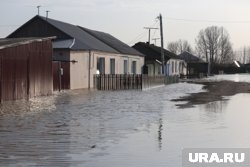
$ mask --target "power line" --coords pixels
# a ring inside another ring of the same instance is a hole
[[[146,30],[144,31],[137,36],[129,42],[127,43],[128,45],[132,44],[136,41],[138,41],[142,39],[142,38],[146,36],[147,32]],[[158,20],[155,20],[157,21],[153,24],[148,27],[154,27],[158,22]]]
[[[153,34],[152,37],[153,39],[155,37],[157,30],[158,29],[155,29]],[[156,27],[159,29],[159,26]]]
[[[151,27],[144,27],[144,29],[147,29],[149,31],[148,42],[150,45],[151,37],[151,31],[152,29],[157,30],[159,28]]]
[[[145,31],[134,38],[134,39],[127,43],[129,45],[134,43],[134,42],[139,40],[143,38],[147,32],[146,29]]]
[[[154,38],[153,37],[152,41],[153,39],[155,46],[158,39],[159,40],[162,38]]]
[[[190,22],[194,22],[198,23],[196,22],[205,23],[221,23],[236,24],[250,24],[250,21],[235,21],[237,20],[232,21],[218,20],[202,20],[190,19],[178,18],[168,17],[164,17],[164,19],[168,20],[177,21]]]

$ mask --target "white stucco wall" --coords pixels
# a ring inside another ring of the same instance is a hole
[[[71,89],[75,89],[88,88],[88,70],[89,54],[88,52],[78,51],[71,51],[70,56],[70,60],[73,61],[78,61],[75,63],[70,63],[70,87]]]
[[[169,61],[168,59],[167,66],[167,75],[171,76],[174,75],[178,75],[182,74],[186,75],[186,65],[183,66],[184,63],[185,65],[185,61],[178,59],[170,59]]]
[[[162,71],[162,65],[156,62],[147,62],[146,64],[148,68],[148,75],[152,76],[157,75],[161,75]]]
[[[131,73],[131,66],[133,61],[136,61],[136,72],[137,74],[141,74],[143,65],[144,65],[144,57],[129,55],[118,54],[101,52],[95,51],[91,51],[89,54],[89,51],[71,51],[70,54],[70,60],[73,61],[73,60],[78,62],[74,63],[70,63],[70,85],[71,89],[75,89],[88,88],[89,86],[89,78],[90,80],[90,88],[93,88],[93,77],[95,73],[96,75],[97,69],[97,62],[98,58],[105,58],[105,74],[110,74],[110,59],[115,59],[115,74],[124,74],[124,60],[128,60],[128,73],[132,74]],[[89,56],[91,60],[90,62],[89,60]],[[89,74],[89,69],[90,71],[90,77]],[[89,62],[90,64],[90,69],[89,66]]]
[[[144,63],[144,57],[129,55],[120,55],[121,59],[120,60],[121,65],[120,66],[120,73],[118,74],[124,74],[124,60],[127,60],[128,62],[128,73],[131,74],[132,74],[132,62],[135,61],[136,63],[136,74],[142,74],[142,70]]]

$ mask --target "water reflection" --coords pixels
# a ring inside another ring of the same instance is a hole
[[[1,165],[7,166],[15,164],[15,166],[75,166],[82,164],[87,160],[80,156],[85,152],[94,149],[101,150],[105,150],[109,144],[114,144],[129,133],[133,133],[137,132],[137,128],[143,125],[149,125],[159,119],[159,113],[163,110],[162,101],[152,98],[152,94],[158,94],[160,99],[164,94],[159,90],[140,92],[142,91],[106,92],[87,92],[81,91],[72,91],[46,98],[45,97],[34,99],[28,102],[27,101],[7,102],[1,106],[0,127],[0,155]],[[153,103],[145,103],[145,101],[150,101]],[[95,158],[98,155],[104,154],[95,154]]]
[[[216,81],[220,81],[225,80],[237,82],[250,82],[250,75],[248,74],[225,74],[223,75],[217,75],[207,78],[207,80]]]
[[[225,111],[226,106],[227,108],[228,102],[227,100],[223,100],[221,101],[217,101],[206,104],[201,107],[203,107],[206,109],[203,109],[209,112],[212,112],[217,113]]]
[[[0,155],[1,165],[6,166],[13,164],[16,166],[34,166],[38,164],[42,166],[70,166],[71,164],[70,157],[66,155],[70,153],[70,147],[71,143],[70,138],[70,132],[69,123],[71,119],[70,114],[66,117],[58,113],[57,106],[55,106],[57,98],[51,97],[47,98],[43,97],[41,98],[33,99],[30,101],[4,102],[1,108],[2,113],[8,113],[0,117],[0,149],[2,154]]]
[[[232,97],[227,101],[217,102],[185,109],[178,109],[172,99],[185,95],[187,93],[194,93],[200,91],[203,86],[195,84],[181,83],[147,91],[126,91],[112,92],[86,91],[80,90],[67,92],[50,97],[45,97],[33,99],[29,102],[22,101],[5,103],[1,106],[0,127],[0,160],[1,166],[82,166],[86,167],[101,166],[105,167],[114,166],[128,166],[132,167],[159,166],[181,166],[181,150],[186,147],[209,147],[240,146],[245,147],[249,146],[250,135],[243,130],[238,129],[249,126],[249,95],[239,95]]]
[[[160,118],[158,124],[158,135],[159,149],[160,151],[162,148],[162,136],[163,126],[163,122],[162,118]]]

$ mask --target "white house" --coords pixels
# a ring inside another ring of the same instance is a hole
[[[36,16],[30,20],[7,37],[7,38],[28,37],[35,37],[54,36],[58,37],[53,42],[53,69],[54,75],[53,80],[54,90],[66,89],[70,89],[93,88],[93,76],[98,73],[103,74],[141,74],[144,63],[144,55],[127,45],[111,35],[103,32],[91,30],[86,28],[55,20],[39,16]]]
[[[158,75],[162,73],[162,69],[161,52],[161,48],[152,44],[145,43],[143,42],[138,42],[140,43],[136,43],[133,47],[134,48],[145,55],[145,64],[147,67],[147,74],[150,75]],[[186,74],[186,64],[184,60],[183,60],[173,53],[165,49],[164,49],[165,67],[165,71],[166,75],[172,76],[173,75],[178,75],[178,76]]]

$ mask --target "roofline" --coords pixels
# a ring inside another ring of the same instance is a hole
[[[63,31],[59,28],[58,28],[52,24],[47,21],[44,17],[37,15],[35,16],[22,25],[17,29],[6,37],[7,38],[12,38],[10,36],[16,33],[17,32],[23,27],[27,25],[36,19],[36,18],[41,19],[41,20],[46,22],[50,25],[55,28],[59,31],[67,35],[72,38],[75,38],[73,37],[67,33]],[[64,23],[66,22],[61,22],[63,23]],[[51,20],[53,20],[52,18]],[[55,20],[57,21],[59,20]],[[62,21],[59,21],[60,22]]]
[[[125,57],[131,56],[135,56],[135,55],[122,53],[118,52],[120,53],[117,53],[105,51],[94,49],[78,49],[64,48],[52,48],[55,49],[69,49],[71,51],[86,51],[97,52],[101,52],[117,55],[123,55]],[[136,55],[137,56],[141,57],[143,56]]]
[[[49,40],[55,39],[56,38],[54,35],[53,37],[49,37],[35,38],[29,38],[31,39],[27,38],[8,38],[11,39],[23,39],[28,41],[22,41],[16,42],[12,44],[8,44],[0,46],[0,49],[6,49],[4,48],[14,47],[16,46],[28,44],[34,42],[39,42]]]
[[[62,21],[49,18],[45,18],[45,17],[37,15],[37,17],[46,22],[53,27],[59,31],[67,35],[73,39],[74,39],[76,38],[72,36],[59,28],[49,22],[48,23],[48,19],[50,20],[59,22],[64,24],[68,24],[74,26],[75,26],[75,25],[68,23]]]
[[[145,46],[149,48],[151,50],[157,54],[161,54],[161,52],[156,49],[158,49],[162,48],[153,44],[148,44],[144,42],[139,42],[137,43],[132,47],[135,49],[134,46],[139,45],[143,45],[145,48]],[[167,57],[169,59],[173,59],[182,60],[182,59],[178,57],[179,56],[174,53],[164,48],[163,47],[164,53],[164,57]],[[136,49],[139,53],[140,51]],[[170,54],[170,55],[168,55],[168,51]],[[172,53],[174,55],[171,55]]]
[[[107,43],[103,40],[97,36],[88,29],[84,27],[80,26],[76,26],[78,27],[82,30],[94,37],[104,43],[118,52],[120,53],[118,54],[128,54],[130,53],[121,53],[121,51],[120,51],[110,44]],[[135,50],[141,54],[141,55],[137,54],[129,54],[131,55],[136,56],[145,57],[145,55],[135,49]],[[112,35],[105,32],[101,32],[101,33],[105,33],[111,36],[112,36]],[[127,47],[129,47],[133,49],[134,49],[133,47],[129,46]],[[120,39],[115,38],[118,40]],[[92,30],[95,31],[97,30]],[[121,42],[123,43],[122,40]]]
[[[38,15],[35,16],[23,24],[10,34],[7,36],[5,37],[8,38],[12,38],[10,36],[17,32],[18,31],[23,27],[33,21]]]
[[[87,33],[96,39],[100,41],[106,45],[113,49],[119,53],[112,52],[107,51],[97,50],[98,51],[109,53],[120,54],[124,54],[136,56],[145,57],[145,55],[138,51],[140,54],[125,53],[121,53],[121,51],[120,51],[104,41],[92,33],[86,28],[79,26],[64,22],[58,20],[50,19],[50,17],[47,21],[46,18],[38,15],[35,16],[22,25],[17,29],[6,37],[7,38],[11,38],[11,36],[19,31],[20,31],[20,29],[34,21],[35,19],[39,19],[45,22],[59,31],[65,34],[71,38],[73,39],[72,46],[71,44],[69,50],[75,50],[71,48],[74,46],[75,42],[75,37],[74,37],[67,33],[62,30],[56,26],[50,23],[49,20],[56,21],[66,24],[73,25],[71,26],[76,26],[78,28],[82,31],[86,32]],[[78,49],[81,50],[85,50],[83,49]],[[128,47],[130,47],[129,45]],[[67,49],[66,47],[65,49]],[[77,48],[76,50],[78,50]]]

